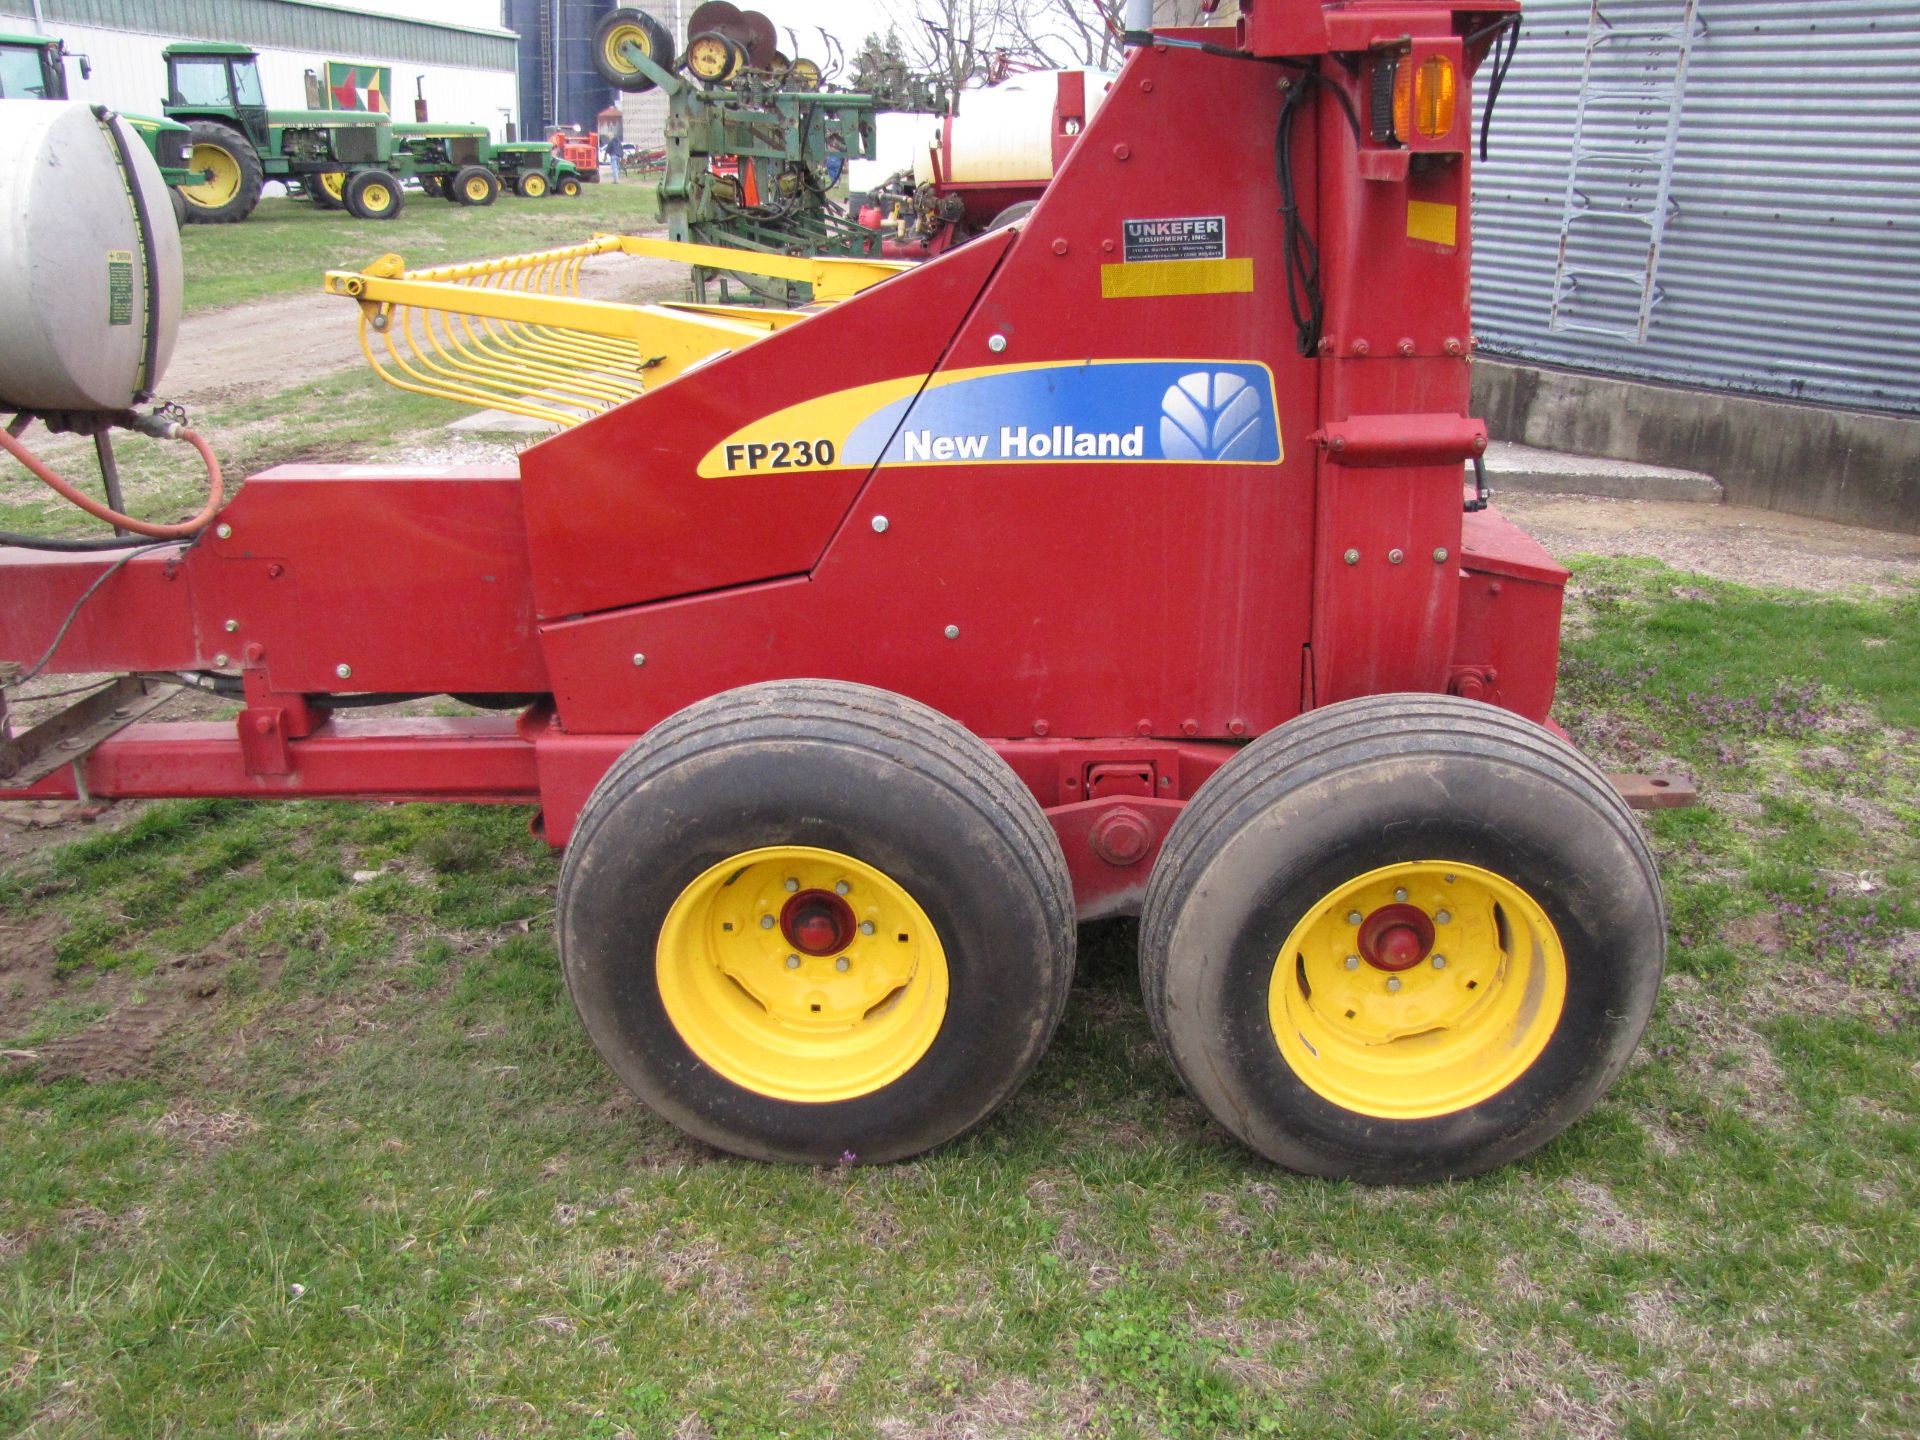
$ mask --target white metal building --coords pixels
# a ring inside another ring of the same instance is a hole
[[[517,118],[516,36],[498,27],[399,16],[320,0],[0,0],[0,29],[60,37],[73,54],[88,56],[92,76],[82,79],[78,64],[70,61],[67,75],[72,96],[132,113],[160,114],[164,87],[163,48],[180,40],[217,40],[249,44],[257,50],[268,106],[280,110],[307,106],[307,73],[324,76],[326,61],[346,61],[391,67],[394,119],[412,120],[416,93],[423,95],[434,120],[488,124],[500,139],[509,120]],[[432,16],[450,11],[497,15],[498,5],[464,4],[453,7],[416,0],[414,15]]]

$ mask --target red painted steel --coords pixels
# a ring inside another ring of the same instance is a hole
[[[839,677],[879,685],[931,703],[995,745],[1051,815],[1087,916],[1135,909],[1171,818],[1236,745],[1312,707],[1357,694],[1454,690],[1544,721],[1552,699],[1563,570],[1496,512],[1462,516],[1461,462],[1485,447],[1485,428],[1468,416],[1471,87],[1463,70],[1455,125],[1412,155],[1373,140],[1367,111],[1374,44],[1475,63],[1486,42],[1462,43],[1513,4],[1271,0],[1239,28],[1248,55],[1302,57],[1335,51],[1298,113],[1291,156],[1302,221],[1319,245],[1326,329],[1312,355],[1296,352],[1273,148],[1281,104],[1301,69],[1159,43],[1136,50],[1031,217],[690,372],[523,454],[518,469],[396,473],[370,467],[289,467],[251,479],[200,542],[135,558],[83,606],[50,669],[239,671],[247,694],[237,721],[132,726],[83,761],[92,794],[348,795],[538,803],[548,839],[563,844],[590,789],[633,738],[679,707],[731,686],[780,677]],[[974,383],[989,378],[1038,408],[1069,389],[1095,412],[1127,405],[1142,364],[1154,364],[1147,408],[1106,420],[1064,415],[1136,447],[1069,463],[1015,454],[970,464],[933,449],[940,413],[971,415],[984,436],[1001,420]],[[0,555],[0,656],[33,661],[112,558]],[[1180,459],[1171,375],[1208,400],[1271,381],[1274,450],[1219,441]],[[376,721],[328,714],[328,695],[363,691],[524,693],[548,697],[517,718]],[[888,459],[727,472],[724,457],[754,437],[843,440],[891,401]],[[1186,222],[1218,250],[1154,262],[1128,254],[1129,222]],[[71,768],[27,793],[73,794]],[[1148,459],[1149,430],[1175,449]],[[1235,31],[1171,32],[1212,43]]]

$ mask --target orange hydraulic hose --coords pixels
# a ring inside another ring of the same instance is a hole
[[[176,524],[157,524],[136,519],[116,511],[84,494],[49,468],[4,428],[0,428],[0,444],[35,476],[63,497],[88,513],[119,528],[141,535],[164,539],[190,537],[203,529],[220,507],[223,496],[223,478],[219,463],[209,445],[196,432],[182,428],[177,436],[193,446],[204,459],[209,476],[209,496],[202,510],[190,520]]]

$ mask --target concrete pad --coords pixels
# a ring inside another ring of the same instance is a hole
[[[557,433],[561,426],[532,417],[491,409],[485,409],[448,423],[444,428],[450,431],[465,433],[493,433],[542,436]]]
[[[1485,458],[1488,484],[1496,495],[1506,492],[1584,495],[1604,498],[1650,500],[1718,505],[1723,499],[1723,488],[1715,478],[1699,472],[1606,458],[1573,455],[1498,441],[1491,443]]]

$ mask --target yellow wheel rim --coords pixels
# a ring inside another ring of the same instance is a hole
[[[523,193],[530,198],[537,198],[544,195],[547,190],[547,183],[544,177],[539,175],[528,175],[524,183]]]
[[[577,196],[580,192],[580,185],[575,181],[569,180],[563,183],[562,190],[563,195],[570,197]]]
[[[813,91],[818,89],[822,79],[819,67],[813,62],[804,58],[794,62],[790,72],[789,81],[795,90]]]
[[[328,196],[337,201],[343,198],[345,183],[345,172],[325,172],[316,177],[320,187]]]
[[[207,179],[197,183],[179,187],[182,195],[191,203],[202,208],[218,208],[230,202],[240,191],[243,181],[242,169],[236,157],[223,147],[201,141],[192,147],[189,169],[198,172],[211,172]]]
[[[372,212],[377,213],[384,211],[390,206],[392,199],[391,193],[387,187],[378,183],[373,183],[366,186],[360,194],[363,207]]]
[[[603,51],[608,67],[622,74],[638,74],[639,67],[631,62],[623,52],[626,45],[631,44],[642,53],[651,57],[651,51],[645,30],[637,25],[623,24],[610,31],[603,44]]]
[[[686,59],[686,68],[697,77],[706,80],[717,80],[727,78],[734,67],[734,52],[724,39],[716,36],[704,36],[691,41]]]
[[[465,187],[466,194],[468,198],[477,202],[486,199],[488,188],[486,181],[479,176],[469,177]]]
[[[929,918],[910,894],[883,872],[841,852],[787,845],[743,852],[707,870],[684,889],[668,912],[656,953],[656,979],[667,1017],[695,1055],[730,1082],[773,1099],[811,1103],[841,1101],[872,1093],[900,1078],[924,1056],[945,1020],[949,980],[944,950]]]
[[[1537,1060],[1558,1026],[1566,996],[1566,958],[1560,939],[1545,911],[1520,887],[1493,872],[1454,862],[1424,861],[1379,868],[1338,887],[1314,905],[1291,933],[1273,967],[1267,1009],[1278,1046],[1292,1071],[1318,1095],[1345,1109],[1378,1118],[1409,1120],[1456,1113],[1502,1092]]]

